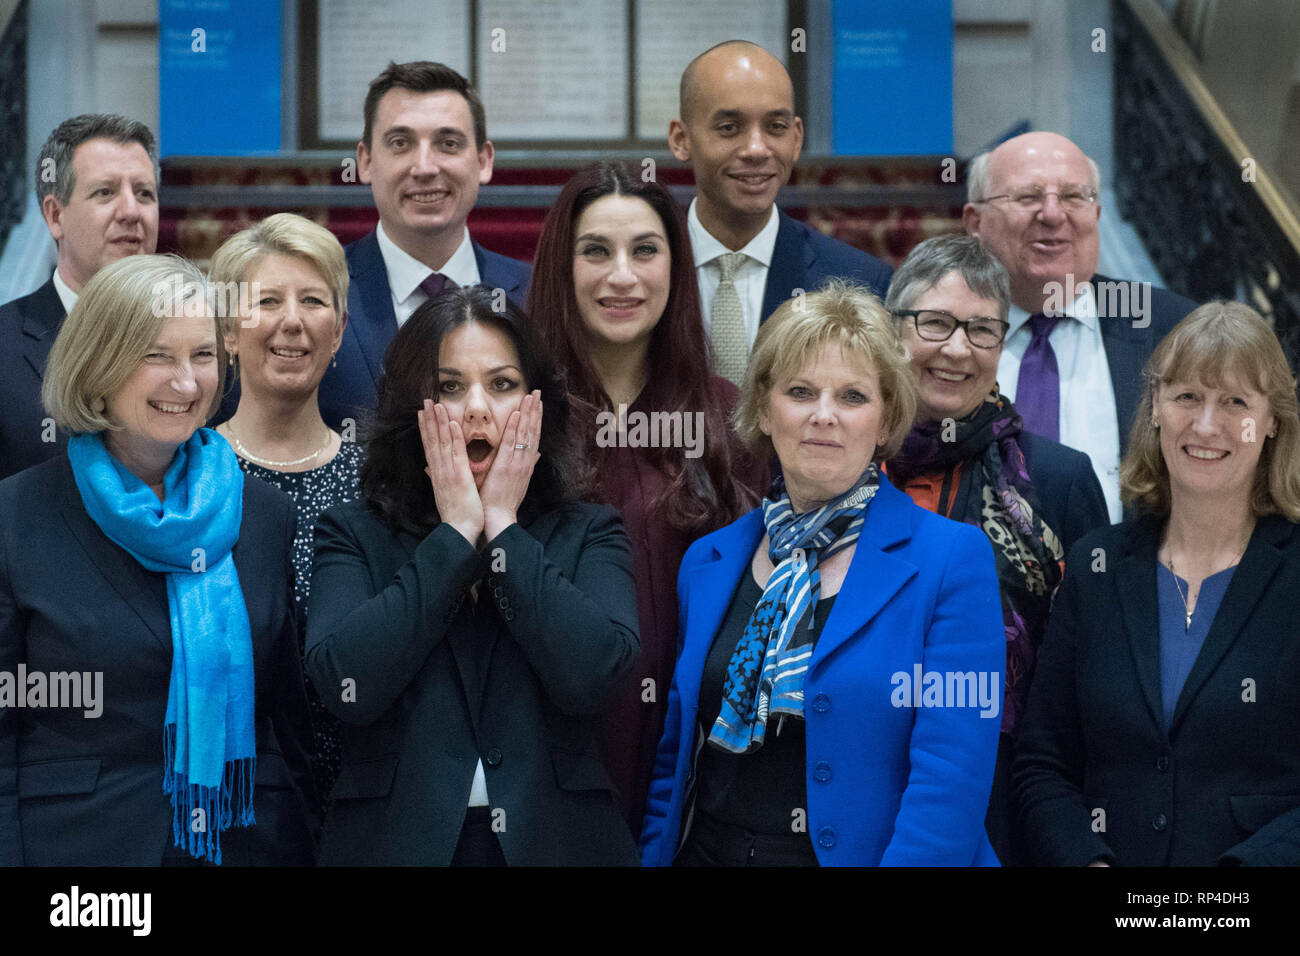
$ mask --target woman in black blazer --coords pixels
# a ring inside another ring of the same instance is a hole
[[[990,839],[1003,865],[1024,865],[1027,855],[1012,811],[1009,782],[1014,737],[1025,707],[1038,649],[1042,642],[1052,595],[1061,579],[1064,554],[1085,533],[1109,523],[1104,496],[1087,455],[1024,430],[1016,406],[1000,394],[996,378],[1011,304],[1007,270],[972,237],[959,234],[929,238],[915,247],[893,277],[886,302],[909,353],[918,385],[918,413],[898,455],[887,463],[889,478],[924,508],[980,528],[993,544],[1006,640],[1005,695],[996,769],[986,824]]]
[[[636,850],[599,754],[596,721],[606,697],[634,662],[638,647],[631,551],[619,517],[610,507],[576,504],[574,447],[566,438],[567,410],[562,386],[522,312],[509,302],[499,311],[491,289],[453,289],[422,305],[400,329],[385,355],[376,424],[361,477],[363,499],[329,509],[318,523],[308,626],[307,670],[324,703],[344,722],[342,765],[322,839],[321,863],[351,865],[636,865]]]
[[[1215,302],[1196,309],[1162,341],[1147,364],[1145,391],[1121,473],[1124,502],[1139,509],[1137,518],[1087,536],[1072,551],[1055,601],[1013,768],[1013,785],[1035,861],[1045,865],[1123,865],[1300,864],[1300,644],[1294,599],[1300,586],[1300,428],[1294,379],[1275,335],[1257,314],[1242,304]]]
[[[58,427],[73,433],[66,453],[0,482],[0,865],[311,864],[313,793],[306,755],[310,726],[295,639],[291,548],[295,523],[288,498],[241,473],[227,442],[201,425],[217,407],[223,360],[211,311],[203,306],[204,276],[190,264],[174,257],[141,255],[106,266],[86,285],[54,344],[44,383],[43,403]],[[227,800],[235,818],[227,825],[216,808]]]

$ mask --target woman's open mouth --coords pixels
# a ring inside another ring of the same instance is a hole
[[[483,462],[491,453],[494,447],[490,442],[483,438],[476,438],[469,441],[466,445],[466,452],[470,461],[477,464]]]

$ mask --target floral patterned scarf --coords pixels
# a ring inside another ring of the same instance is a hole
[[[964,466],[949,518],[981,527],[993,545],[1007,644],[1007,654],[1002,731],[1013,736],[1019,716],[1023,712],[1038,650],[1044,635],[1051,598],[1063,575],[1063,548],[1057,534],[1042,519],[1039,496],[1028,475],[1018,438],[1023,423],[1013,404],[994,388],[973,413],[961,419],[919,423],[911,429],[898,455],[887,464],[888,477],[900,489],[920,475],[943,473],[945,490],[940,499],[942,507],[954,467]]]

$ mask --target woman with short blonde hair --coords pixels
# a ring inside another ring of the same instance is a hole
[[[354,434],[343,435],[326,426],[319,408],[319,385],[341,341],[346,321],[349,278],[344,250],[331,232],[302,216],[281,212],[229,238],[215,254],[209,275],[215,292],[228,305],[221,329],[236,372],[237,404],[232,416],[216,429],[231,442],[243,471],[284,491],[296,503],[297,531],[294,544],[295,596],[299,611],[299,650],[303,653],[316,520],[328,507],[358,498],[362,452]],[[310,686],[308,692],[315,730],[313,768],[318,791],[326,798],[332,788],[340,764],[340,725]]]
[[[773,454],[772,441],[760,426],[761,409],[765,408],[774,383],[796,373],[827,345],[835,345],[848,352],[872,357],[880,383],[881,395],[888,410],[882,428],[886,439],[877,452],[880,458],[889,458],[901,445],[916,410],[917,392],[906,351],[899,346],[891,317],[879,299],[863,287],[835,279],[818,292],[788,300],[761,326],[752,350],[735,415],[735,425],[741,440],[765,458]],[[771,321],[778,314],[784,316],[780,322]]]
[[[218,404],[224,355],[201,272],[175,256],[134,255],[105,266],[85,285],[51,350],[43,391],[48,411],[71,435],[66,452],[0,482],[0,671],[95,677],[79,691],[81,706],[0,707],[0,865],[86,866],[311,864],[315,793],[304,749],[312,731],[295,650],[290,547],[294,518],[287,498],[258,481],[246,480],[227,441],[203,425]]]
[[[738,416],[741,432],[753,446],[773,449],[783,470],[761,507],[694,543],[683,559],[678,588],[684,631],[641,839],[643,864],[665,866],[998,865],[983,826],[997,750],[1004,640],[990,544],[981,530],[934,516],[880,477],[879,462],[898,447],[911,424],[917,398],[908,362],[880,300],[859,287],[837,284],[783,304],[762,325],[751,356]],[[920,684],[945,673],[967,675],[979,685],[983,708],[963,695],[922,707]]]
[[[117,392],[137,370],[140,359],[167,320],[176,312],[206,313],[209,307],[209,286],[201,271],[191,262],[175,255],[155,255],[129,269],[115,269],[84,289],[75,308],[67,318],[51,351],[42,386],[42,402],[58,428],[71,434],[99,433],[122,427],[105,416],[105,396]],[[216,364],[219,377],[225,376],[228,357],[218,338]],[[205,410],[205,419],[216,413],[220,403],[219,389]]]

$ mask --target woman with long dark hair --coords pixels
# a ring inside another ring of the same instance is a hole
[[[594,481],[591,499],[618,507],[627,524],[634,551],[642,654],[605,717],[605,756],[621,792],[629,825],[639,830],[677,650],[677,570],[687,547],[697,538],[727,524],[751,508],[767,484],[767,465],[742,452],[728,425],[738,390],[712,373],[685,216],[665,187],[618,162],[599,162],[576,172],[549,212],[537,248],[529,299],[529,316],[565,371],[577,436],[584,443]]]
[[[634,587],[627,537],[614,510],[575,501],[576,457],[567,441],[568,414],[562,386],[522,312],[509,303],[499,312],[491,290],[475,287],[450,290],[422,305],[397,333],[385,357],[376,421],[361,474],[362,499],[328,509],[317,525],[307,643],[307,670],[325,705],[343,722],[342,764],[322,838],[322,865],[590,865],[635,863],[635,847],[598,754],[596,715],[637,653]]]

